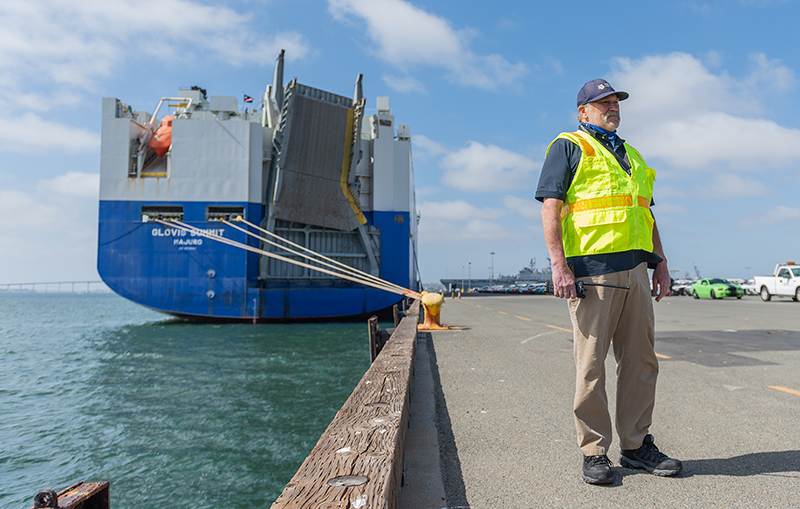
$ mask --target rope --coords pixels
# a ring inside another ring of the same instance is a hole
[[[384,281],[369,275],[371,279],[353,276],[315,266],[235,241],[213,234],[207,232],[195,227],[174,219],[172,219],[168,222],[160,219],[154,219],[153,221],[169,227],[177,225],[179,229],[249,251],[267,256],[274,259],[320,272],[336,277],[393,293],[420,299],[422,295],[409,289],[406,289],[392,283]],[[288,251],[285,247],[278,246]],[[322,262],[315,260],[318,264]],[[289,242],[284,239],[280,239]]]
[[[379,284],[393,287],[399,290],[407,291],[407,289],[395,284],[325,256],[303,246],[290,241],[276,234],[247,221],[238,216],[236,222],[242,222],[251,227],[290,245],[311,254],[311,256],[303,254],[278,244],[224,220],[222,222],[262,241],[269,244],[280,248],[295,255],[311,260],[329,267],[335,270],[339,270],[344,269],[346,272],[358,277],[367,279]]]

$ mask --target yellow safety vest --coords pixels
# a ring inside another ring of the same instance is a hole
[[[562,236],[566,257],[613,253],[634,250],[654,251],[652,239],[654,220],[649,208],[651,201],[656,171],[647,166],[640,153],[626,143],[624,147],[632,167],[629,176],[612,153],[590,134],[579,131],[571,133],[562,133],[555,139],[568,139],[582,148],[582,156],[561,210]]]

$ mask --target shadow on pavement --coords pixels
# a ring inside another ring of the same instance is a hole
[[[440,454],[440,465],[442,473],[442,478],[448,507],[469,507],[460,461],[452,429],[452,425],[441,383],[432,334],[425,333],[430,359],[430,364],[434,383],[438,439]]]
[[[800,478],[800,451],[796,450],[786,451],[764,452],[747,454],[730,458],[721,458],[685,461],[682,477],[689,477],[695,475],[710,475],[747,476],[769,474],[779,474],[786,473],[788,477]]]
[[[708,475],[745,477],[759,475],[779,475],[783,477],[800,478],[800,451],[793,450],[791,451],[783,451],[752,453],[728,458],[719,458],[683,461],[684,469],[680,474],[674,477],[676,479]],[[642,470],[621,468],[619,471],[621,475],[611,486],[621,486],[623,478],[634,475],[651,475]]]

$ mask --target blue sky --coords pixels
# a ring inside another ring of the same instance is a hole
[[[286,78],[349,97],[357,73],[363,73],[368,108],[374,108],[376,96],[389,96],[398,123],[411,124],[420,226],[421,274],[426,283],[445,277],[488,277],[493,257],[495,274],[514,274],[534,259],[538,267],[548,266],[538,203],[533,198],[546,147],[558,133],[576,128],[575,94],[586,80],[603,77],[632,96],[621,105],[620,135],[639,150],[657,173],[654,210],[670,266],[681,277],[696,264],[702,276],[743,277],[770,273],[776,261],[800,260],[800,202],[800,131],[797,127],[800,60],[794,35],[800,8],[795,0],[749,0],[597,3],[593,2],[341,0],[250,0],[222,3],[192,0],[32,0],[0,3],[0,215],[0,283],[97,279],[96,250],[101,97],[117,97],[137,109],[152,111],[161,97],[176,94],[180,86],[199,85],[214,95],[259,96],[272,78],[274,60],[282,47],[287,53]]]

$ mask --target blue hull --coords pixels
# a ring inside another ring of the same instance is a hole
[[[402,296],[338,279],[266,281],[258,280],[260,255],[152,222],[141,222],[141,206],[148,203],[125,201],[100,201],[99,218],[98,272],[110,288],[123,297],[156,310],[177,316],[206,320],[292,321],[338,319],[374,313],[400,302]],[[375,212],[367,214],[368,221],[381,229],[381,278],[412,289],[415,279],[409,265],[409,213]],[[186,222],[197,228],[209,230],[235,241],[258,247],[258,241],[219,222],[192,221],[192,218],[202,218],[207,205],[243,206],[251,222],[258,223],[263,216],[263,208],[260,204],[183,202]],[[404,221],[398,224],[397,215],[404,215]]]

